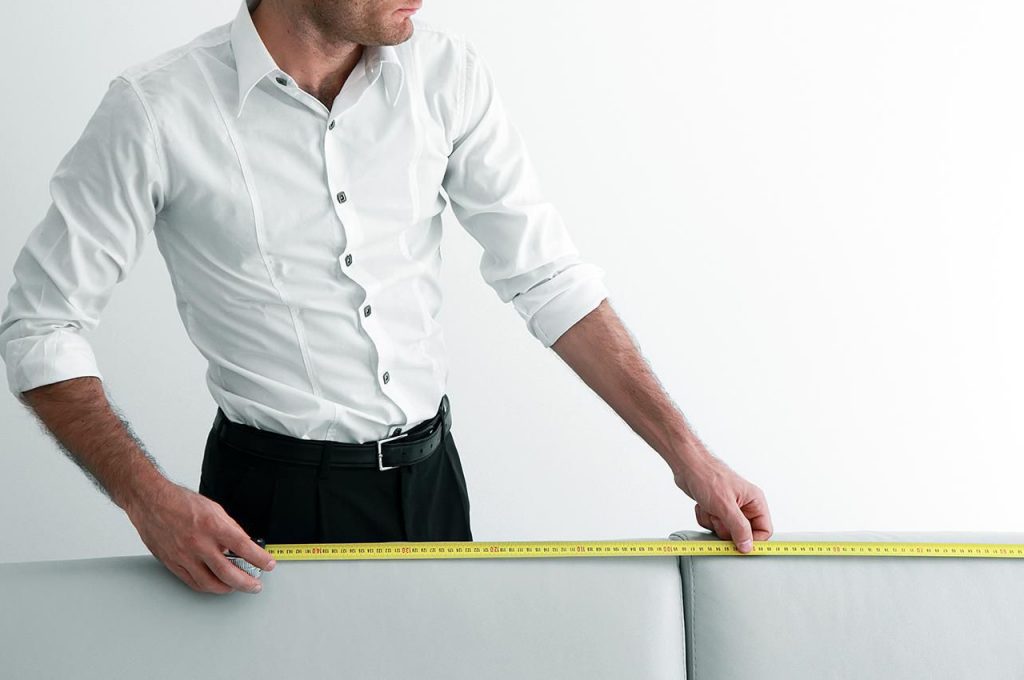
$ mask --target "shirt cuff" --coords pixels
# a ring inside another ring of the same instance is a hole
[[[33,388],[77,377],[90,376],[102,378],[89,342],[76,331],[59,328],[45,335],[11,339],[4,349],[8,386],[11,392],[20,399],[20,393]]]
[[[603,280],[606,271],[593,263],[579,263],[573,265],[527,291],[513,298],[513,304],[526,323],[529,331],[545,347],[550,347],[566,331],[608,297],[609,292]]]

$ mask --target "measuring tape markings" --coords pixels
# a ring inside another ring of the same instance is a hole
[[[551,541],[529,542],[508,541],[490,542],[483,541],[273,544],[265,545],[266,551],[279,561],[428,559],[462,559],[647,556],[831,556],[1024,558],[1024,544],[827,541],[755,541],[750,553],[741,553],[732,543],[723,541],[643,540],[620,541]]]

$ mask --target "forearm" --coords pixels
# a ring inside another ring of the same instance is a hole
[[[169,482],[145,451],[121,418],[116,414],[108,401],[100,379],[94,376],[85,376],[42,386],[21,393],[23,401],[30,407],[66,452],[118,506],[127,511],[130,505],[144,498],[152,491]]]
[[[675,473],[699,463],[709,453],[689,427],[683,415],[663,389],[607,299],[601,304],[560,336],[551,347],[580,377],[597,394],[646,442],[661,456]]]

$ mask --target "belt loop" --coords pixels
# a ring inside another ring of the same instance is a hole
[[[327,478],[329,457],[328,452],[328,445],[326,439],[321,446],[321,457],[318,472],[318,477],[322,479]]]
[[[446,435],[451,430],[452,420],[449,401],[447,394],[445,393],[442,398],[442,426],[444,429]]]
[[[225,423],[224,422],[226,418],[220,407],[218,407],[215,416],[213,427],[217,437],[221,437],[225,427]]]

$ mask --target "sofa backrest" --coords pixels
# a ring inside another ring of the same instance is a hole
[[[678,680],[684,677],[682,598],[677,556],[450,560],[279,562],[273,571],[263,574],[264,590],[256,595],[235,592],[225,595],[195,593],[150,555],[63,561],[0,564],[0,678],[190,679],[333,678],[383,680],[569,678]]]
[[[686,625],[686,667],[688,680],[721,680],[752,677],[759,680],[886,679],[1024,679],[1024,559],[949,557],[924,557],[736,555],[680,557]],[[1024,544],[1024,533],[831,531],[774,533],[771,541],[840,541],[1006,543]],[[671,535],[678,540],[717,540],[710,532],[680,531]]]
[[[718,680],[752,677],[762,680],[1024,678],[1024,559],[891,557],[673,556],[450,560],[282,562],[264,577],[262,594],[210,595],[192,591],[150,555],[78,560],[0,564],[0,676],[15,678],[247,678],[340,677],[358,679],[544,678]],[[1020,532],[777,532],[771,540],[1002,543],[1024,543]],[[670,536],[676,540],[719,540],[707,531],[679,531]]]

